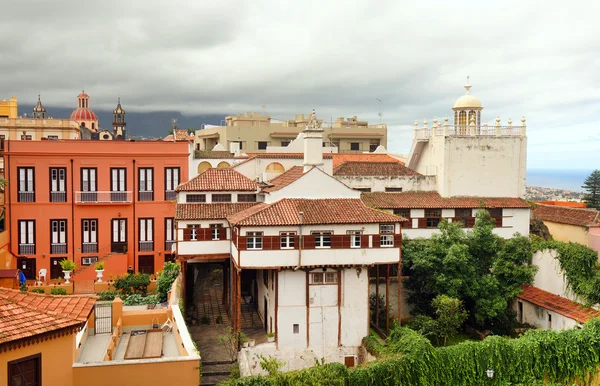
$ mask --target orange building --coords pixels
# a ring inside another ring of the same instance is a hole
[[[74,274],[75,291],[79,292],[77,285],[95,279],[94,264],[99,260],[105,261],[104,277],[125,273],[130,265],[137,272],[155,273],[162,268],[164,262],[175,258],[171,252],[174,239],[175,189],[179,183],[187,180],[189,151],[187,143],[116,141],[60,141],[7,141],[4,151],[6,178],[9,182],[6,191],[7,221],[12,255],[17,256],[17,267],[25,272],[27,279],[35,279],[45,268],[48,280],[63,276],[59,261],[66,258],[75,261],[79,267]]]

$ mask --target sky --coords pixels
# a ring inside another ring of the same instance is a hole
[[[527,117],[528,168],[589,169],[600,168],[600,24],[598,20],[600,1],[453,1],[319,0],[285,1],[129,0],[75,1],[19,0],[3,4],[0,19],[0,99],[16,95],[21,104],[33,104],[40,92],[45,106],[76,107],[76,96],[83,88],[90,96],[92,109],[113,109],[118,96],[127,111],[174,110],[189,114],[234,114],[246,111],[267,111],[273,118],[287,119],[315,108],[318,117],[328,121],[339,116],[354,116],[377,124],[380,104],[384,122],[388,125],[388,151],[407,153],[411,145],[414,121],[452,116],[453,102],[464,93],[467,74],[473,87],[471,92],[483,102],[482,121],[493,123],[498,115],[502,123]]]

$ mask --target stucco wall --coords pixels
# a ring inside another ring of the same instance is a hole
[[[385,187],[402,188],[402,191],[436,191],[436,176],[411,176],[389,177],[359,177],[337,176],[335,178],[349,186],[355,188],[371,188],[371,192],[385,192]]]
[[[264,173],[268,165],[275,162],[280,163],[286,171],[295,166],[303,166],[304,162],[304,158],[257,158],[238,164],[233,168],[250,179],[256,179]],[[331,175],[333,172],[333,158],[323,158],[323,169],[326,173]],[[274,176],[270,177],[274,179]]]
[[[532,257],[532,264],[537,266],[538,270],[534,278],[533,286],[556,295],[577,301],[577,297],[568,289],[566,279],[560,267],[559,261],[556,259],[557,253],[555,250],[546,250],[535,252]]]
[[[600,259],[600,227],[592,227],[594,228],[589,228],[588,241],[588,246],[598,252]]]
[[[316,169],[312,169],[299,179],[279,190],[269,193],[265,198],[265,202],[269,203],[277,201],[283,198],[308,198],[312,199],[317,198],[360,198],[360,192],[354,190],[332,177]]]
[[[566,242],[576,242],[584,245],[588,245],[588,232],[586,227],[557,223],[548,221],[544,221],[544,224],[547,226],[550,233],[555,240]]]
[[[522,322],[544,329],[560,330],[574,328],[579,324],[575,320],[571,319],[552,311],[520,299],[517,299],[513,305],[513,310],[518,312],[518,305],[520,301],[523,305],[523,309]]]

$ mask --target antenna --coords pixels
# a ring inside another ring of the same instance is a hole
[[[266,106],[267,108],[266,104],[262,104],[263,114],[265,116],[267,116],[267,113]]]
[[[379,103],[379,110],[378,114],[380,122],[381,123],[382,123],[382,119],[383,115],[382,110],[382,102],[379,98],[375,98]]]
[[[177,128],[177,119],[173,118],[172,121],[172,128],[174,132]]]

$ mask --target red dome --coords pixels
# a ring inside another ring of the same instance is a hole
[[[70,120],[77,121],[97,121],[98,119],[96,115],[91,109],[83,108],[78,108],[72,112],[71,117],[70,115]]]
[[[89,98],[89,95],[83,91],[81,91],[83,92],[79,94],[78,97],[79,98]]]

